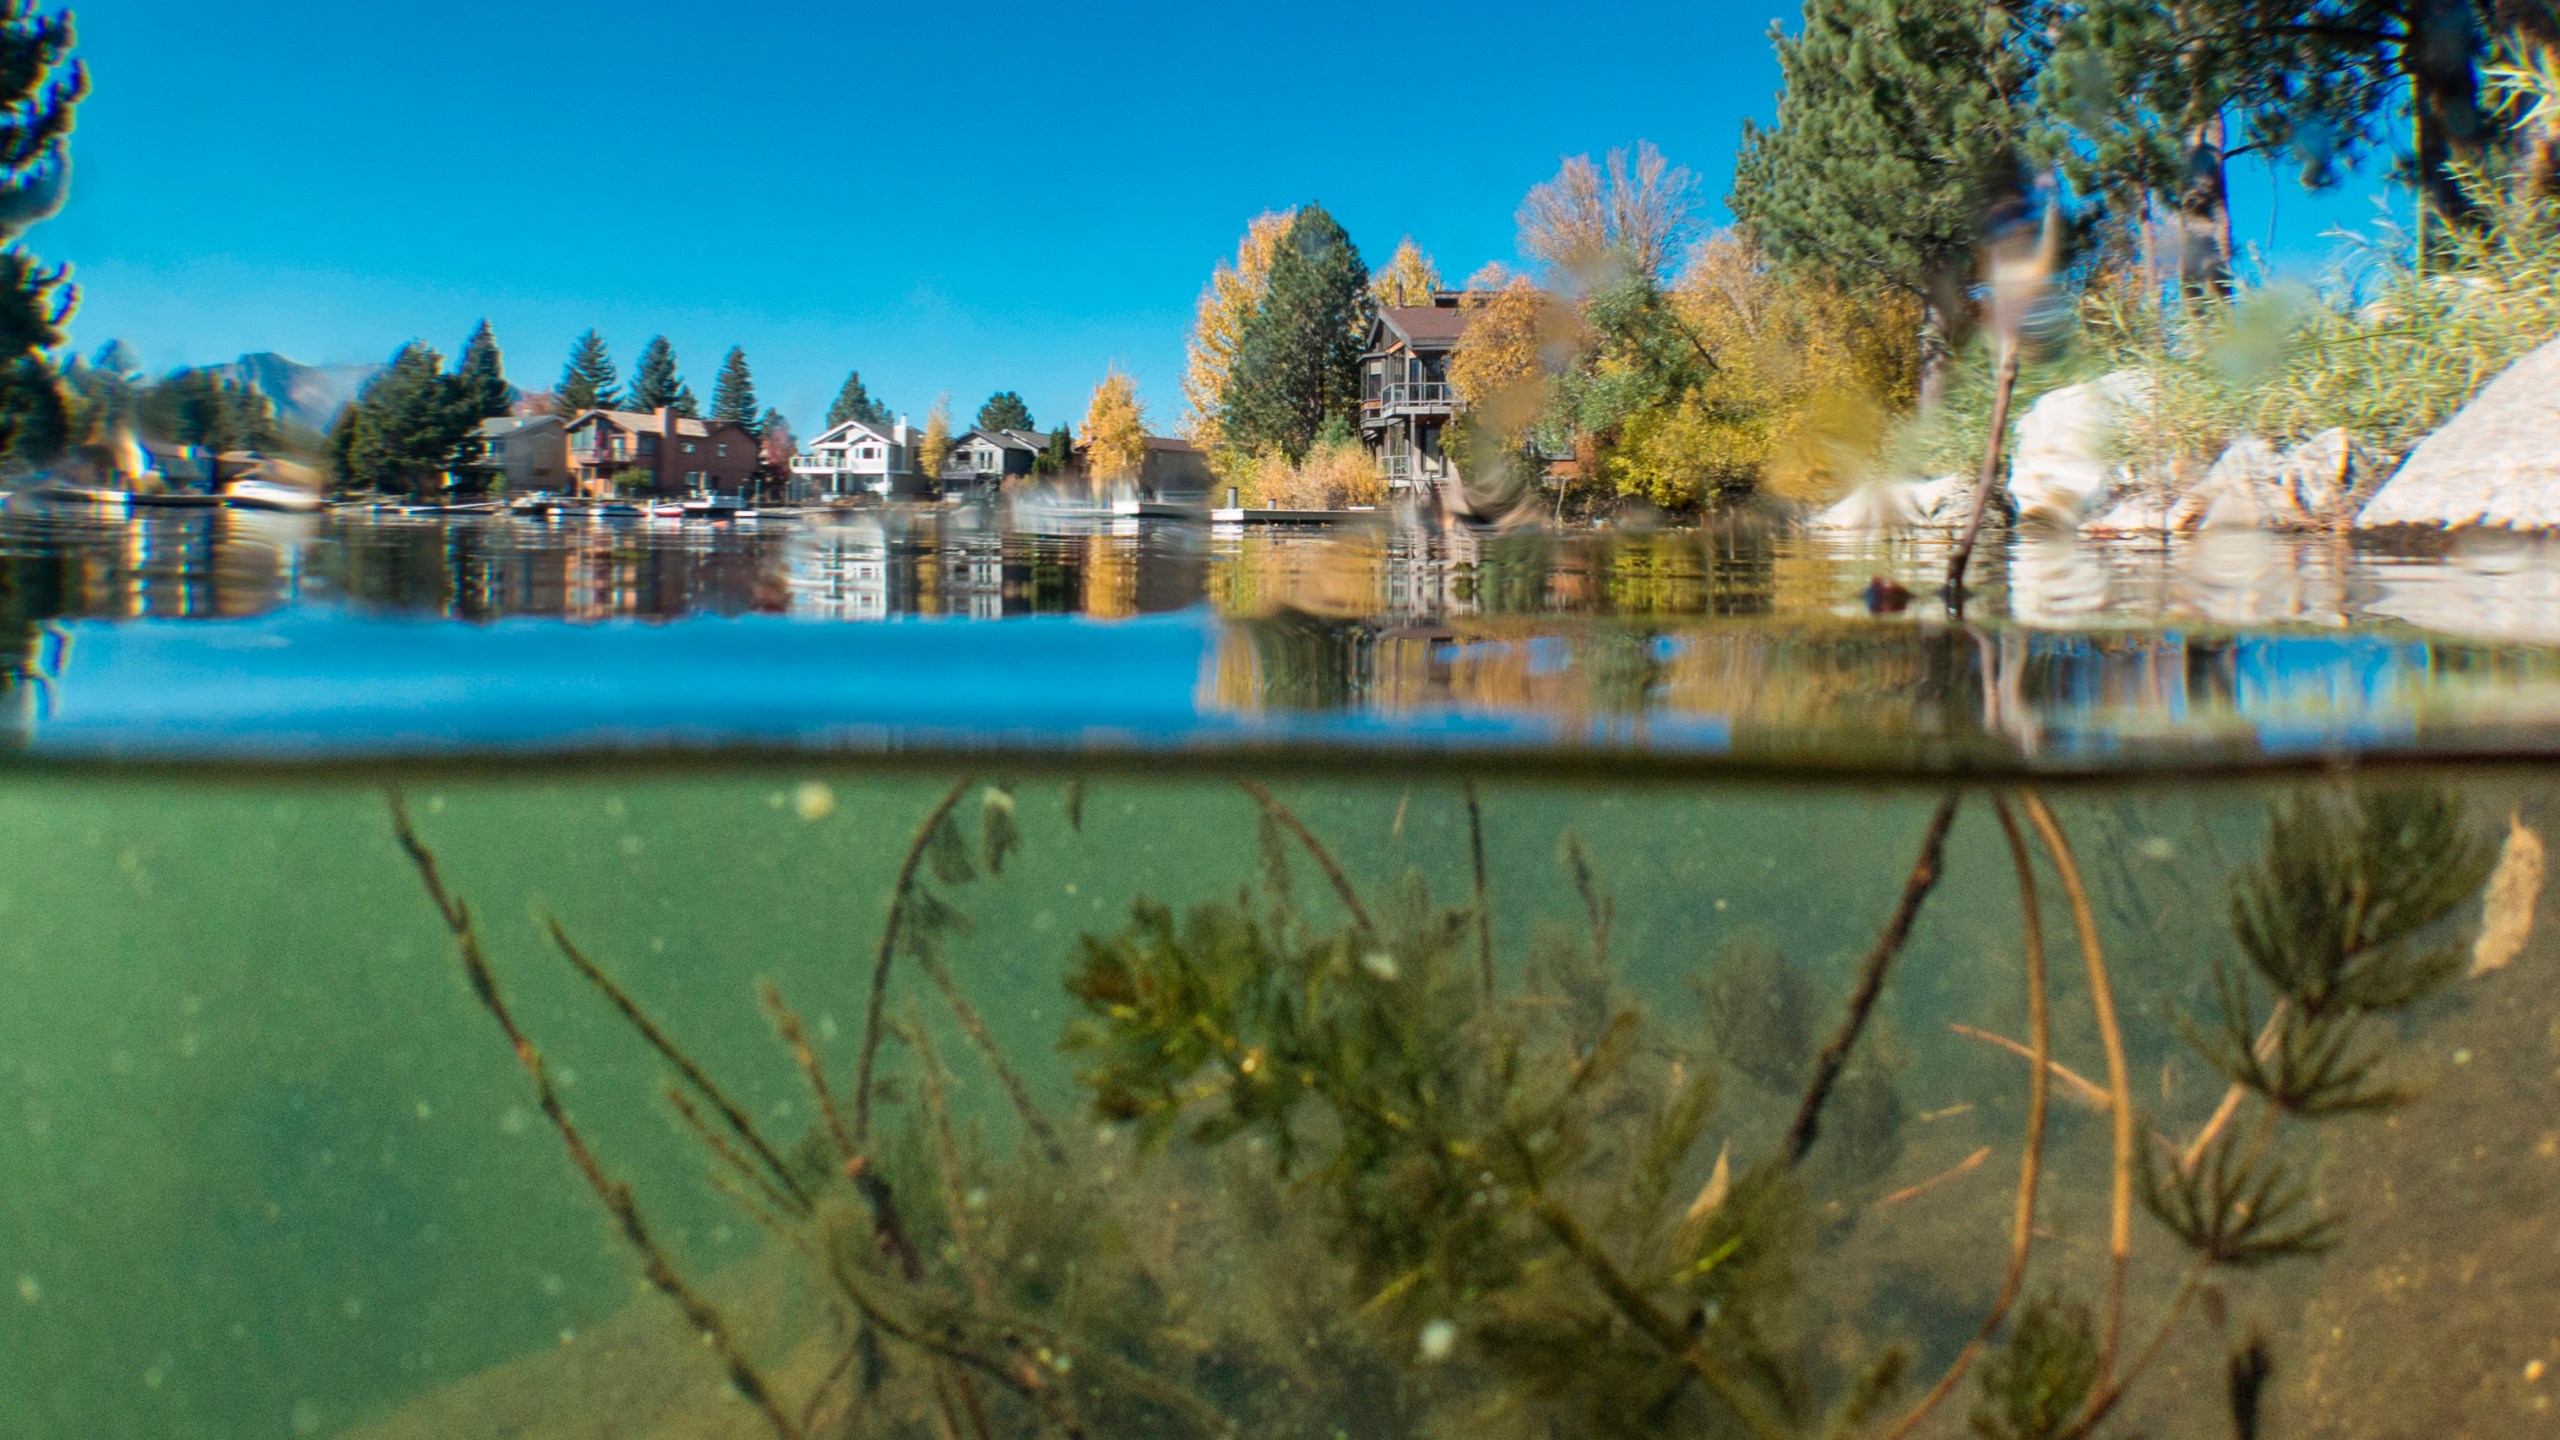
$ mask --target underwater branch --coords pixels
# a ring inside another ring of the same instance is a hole
[[[685,1281],[649,1231],[628,1185],[611,1177],[567,1114],[544,1060],[502,997],[466,904],[447,890],[436,859],[413,829],[399,790],[386,794],[395,837],[419,874],[421,884],[453,937],[471,990],[497,1022],[534,1085],[538,1106],[560,1137],[576,1169],[616,1223],[625,1240],[640,1255],[647,1280],[674,1304],[722,1361],[732,1386],[756,1408],[781,1440],[802,1440],[799,1428],[781,1412],[772,1388],[747,1358],[719,1313]]]
[[[1941,877],[1945,842],[1961,801],[1961,791],[1950,791],[1935,810],[1893,915],[1862,965],[1842,1026],[1816,1058],[1814,1076],[1789,1128],[1786,1163],[1791,1167],[1804,1161],[1816,1138],[1822,1110],[1878,998],[1889,969],[1906,942],[1922,905]]]

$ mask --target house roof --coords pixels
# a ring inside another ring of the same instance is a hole
[[[857,434],[884,443],[895,443],[890,426],[880,426],[858,419],[850,419],[830,428],[808,443],[812,447],[846,443]]]
[[[953,437],[951,444],[956,447],[973,440],[983,440],[1003,449],[1036,452],[1045,444],[1045,438],[1031,438],[1030,432],[1005,429],[994,430],[974,428]]]
[[[566,422],[560,417],[553,415],[533,416],[501,416],[482,420],[477,427],[477,433],[484,438],[496,438],[543,426],[565,426]]]
[[[580,413],[571,424],[581,424],[592,418],[601,417],[620,428],[636,433],[666,434],[661,421],[661,412],[637,412],[598,408]],[[677,437],[708,438],[715,425],[699,418],[675,416]],[[743,431],[744,427],[726,421],[718,423],[717,428]]]
[[[1431,349],[1447,348],[1455,344],[1473,317],[1472,309],[1433,305],[1384,307],[1378,313],[1378,322],[1414,348]]]

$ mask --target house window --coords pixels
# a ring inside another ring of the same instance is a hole
[[[716,452],[719,457],[724,458],[728,457],[729,449],[727,444],[724,442],[717,445]]]
[[[697,446],[692,442],[683,442],[683,453],[689,455],[695,454],[697,450]]]

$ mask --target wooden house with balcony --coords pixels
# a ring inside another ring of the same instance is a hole
[[[667,496],[741,493],[761,461],[761,443],[741,425],[681,415],[670,406],[649,413],[592,408],[569,420],[565,433],[568,469],[581,494],[610,495],[624,491]]]
[[[1443,451],[1443,432],[1463,408],[1447,378],[1449,358],[1473,314],[1465,306],[1466,292],[1440,292],[1429,306],[1383,306],[1371,328],[1362,361],[1361,436],[1388,479],[1391,492],[1425,497],[1450,508],[1464,508],[1456,467]]]

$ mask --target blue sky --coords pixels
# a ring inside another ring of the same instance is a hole
[[[76,9],[96,92],[80,114],[71,205],[30,237],[41,255],[74,263],[85,298],[73,335],[83,350],[120,336],[154,369],[275,349],[313,363],[381,359],[414,335],[452,352],[479,317],[493,320],[518,383],[548,386],[578,331],[600,328],[625,371],[652,333],[671,337],[700,395],[729,345],[745,346],[764,396],[809,434],[848,369],[918,418],[945,391],[963,418],[993,389],[1019,389],[1043,422],[1075,415],[1108,365],[1131,370],[1157,424],[1174,422],[1186,324],[1209,271],[1256,212],[1315,199],[1333,209],[1374,264],[1410,233],[1453,279],[1513,252],[1518,199],[1566,156],[1649,139],[1702,176],[1718,218],[1741,119],[1769,112],[1777,75],[1765,34],[1786,0],[1563,7],[1500,4],[1407,11],[1371,5],[981,5],[570,3],[95,0]],[[2279,259],[2316,255],[2322,229],[2371,219],[2371,194],[2288,194],[2274,217]],[[2270,235],[2266,172],[2245,164],[2235,174],[2242,242]]]

